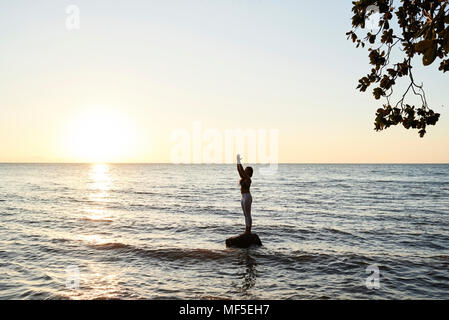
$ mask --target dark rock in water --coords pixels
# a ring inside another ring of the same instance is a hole
[[[260,246],[262,246],[262,243],[258,235],[254,233],[250,234],[244,234],[226,239],[226,246],[229,247],[247,248],[253,245]]]

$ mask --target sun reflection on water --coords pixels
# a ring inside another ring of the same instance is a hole
[[[78,240],[82,241],[89,245],[94,246],[99,246],[114,242],[112,240],[105,238],[99,235],[82,235],[78,237]]]
[[[86,189],[88,201],[85,207],[82,208],[83,214],[82,220],[88,220],[87,230],[86,234],[76,236],[75,239],[83,243],[91,250],[106,249],[110,246],[116,246],[117,239],[112,235],[105,236],[103,232],[98,232],[104,222],[113,222],[113,215],[108,207],[108,203],[112,201],[110,193],[113,183],[109,165],[105,164],[91,164],[88,169],[88,179]],[[115,298],[123,290],[122,285],[122,273],[124,271],[102,263],[89,263],[86,265],[80,265],[80,286],[79,290],[67,290],[66,293],[70,299],[106,299]],[[88,228],[92,225],[93,229]]]
[[[74,300],[86,300],[99,299],[103,300],[108,299],[115,299],[127,291],[124,286],[125,284],[123,280],[128,272],[128,268],[121,268],[119,269],[103,263],[97,262],[90,262],[84,267],[80,269],[80,286],[78,290],[66,290],[62,295]]]
[[[105,164],[92,164],[89,170],[88,197],[90,205],[84,209],[85,215],[85,220],[100,221],[111,221],[112,217],[110,213],[106,210],[104,206],[110,201],[110,192],[112,185],[112,179],[110,173],[110,169],[109,165]]]
[[[100,202],[107,202],[112,183],[112,180],[110,174],[110,170],[109,165],[105,164],[93,164],[90,169],[89,174],[89,192],[90,190],[89,198],[91,201]]]

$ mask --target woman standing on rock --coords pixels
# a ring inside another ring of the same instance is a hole
[[[241,179],[240,179],[239,183],[241,190],[241,196],[242,194],[241,203],[242,208],[245,218],[245,222],[246,228],[244,234],[251,234],[252,221],[251,214],[252,197],[250,191],[251,182],[251,178],[253,174],[253,168],[248,166],[244,170],[241,161],[242,157],[238,153],[237,158],[237,169],[239,173]]]

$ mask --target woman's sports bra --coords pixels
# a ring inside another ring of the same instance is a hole
[[[251,184],[251,182],[251,180],[249,184],[247,184],[246,179],[241,178],[239,183],[241,187],[245,189],[249,189]]]

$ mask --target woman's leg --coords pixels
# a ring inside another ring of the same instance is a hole
[[[247,218],[245,206],[245,198],[243,193],[241,199],[241,204],[242,210],[244,215],[246,228],[248,227],[247,222]]]
[[[244,214],[245,218],[245,222],[246,228],[245,233],[251,233],[252,221],[251,212],[252,198],[251,194],[247,193],[246,193],[242,195],[242,207]]]

